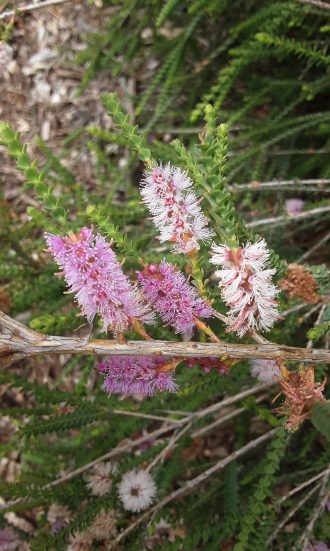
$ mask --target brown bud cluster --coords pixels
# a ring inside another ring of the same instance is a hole
[[[318,291],[318,285],[309,269],[305,266],[293,263],[288,266],[288,271],[285,277],[279,280],[278,284],[282,289],[286,291],[290,299],[297,297],[301,298],[308,304],[313,304],[319,302],[321,298],[317,291]]]
[[[289,372],[283,373],[284,377],[280,382],[285,399],[283,404],[277,411],[288,416],[286,423],[287,430],[291,432],[295,431],[305,419],[309,417],[313,406],[318,402],[324,401],[323,391],[326,383],[326,379],[321,383],[315,382],[314,375],[314,367],[307,367],[295,372]]]

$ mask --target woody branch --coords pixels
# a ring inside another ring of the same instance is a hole
[[[309,349],[292,347],[273,343],[262,343],[248,344],[189,342],[167,341],[129,341],[122,343],[115,340],[91,339],[76,337],[67,337],[44,335],[28,328],[0,311],[0,326],[4,327],[4,332],[0,334],[0,366],[7,366],[21,359],[42,354],[120,355],[156,355],[168,357],[207,357],[214,356],[226,358],[244,359],[249,358],[260,358],[278,360],[294,360],[302,362],[318,362],[325,363],[330,362],[330,351],[322,349]]]

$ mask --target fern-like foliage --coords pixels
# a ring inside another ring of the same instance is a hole
[[[279,468],[279,464],[285,452],[288,436],[284,429],[280,428],[265,457],[262,471],[263,473],[258,483],[256,490],[251,497],[247,510],[242,518],[240,525],[240,531],[237,538],[237,542],[234,547],[234,551],[241,551],[249,549],[253,549],[255,544],[251,541],[258,530],[257,526],[262,523],[262,516],[265,509],[264,502],[271,494],[276,472]]]

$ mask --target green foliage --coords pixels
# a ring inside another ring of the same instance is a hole
[[[319,402],[313,406],[311,418],[312,422],[317,429],[330,441],[330,404],[329,400],[324,402]]]
[[[330,63],[330,56],[324,55],[323,51],[318,51],[315,47],[311,47],[310,45],[305,42],[297,42],[297,41],[275,36],[272,36],[266,33],[257,33],[255,37],[257,41],[261,42],[263,44],[274,47],[278,52],[282,52],[287,55],[289,55],[293,53],[299,56],[299,57],[304,56],[316,65],[321,64],[328,66]]]
[[[112,93],[113,94],[105,94],[102,96],[102,100],[109,113],[113,118],[114,121],[121,131],[131,148],[137,152],[141,160],[148,165],[150,165],[152,161],[151,152],[146,143],[145,139],[138,133],[138,127],[131,124],[128,115],[124,113],[116,94]]]
[[[231,147],[235,154],[230,160],[228,173],[230,180],[234,178],[243,181],[251,178],[251,166],[255,165],[255,180],[261,177],[260,169],[268,171],[266,179],[287,175],[304,177],[310,169],[310,160],[299,153],[286,157],[276,156],[276,143],[283,149],[307,150],[311,143],[315,149],[327,143],[328,124],[312,123],[300,128],[299,116],[303,110],[304,115],[317,113],[316,101],[322,107],[329,85],[326,69],[329,58],[325,36],[324,13],[309,6],[302,6],[292,1],[274,3],[266,1],[255,3],[201,1],[179,4],[170,0],[161,4],[153,2],[148,11],[143,10],[141,1],[132,0],[122,3],[113,21],[105,28],[103,40],[99,40],[96,57],[100,68],[120,71],[117,55],[124,56],[123,65],[133,59],[131,49],[126,46],[128,35],[142,67],[152,53],[161,65],[150,80],[143,84],[142,98],[138,94],[136,112],[140,125],[149,130],[158,130],[157,126],[165,120],[166,127],[173,119],[173,124],[187,127],[189,116],[198,121],[203,115],[206,104],[213,103],[218,120],[235,121],[241,128],[238,134],[233,132]],[[274,121],[291,117],[293,127],[283,132],[275,132]],[[141,36],[141,27],[152,31],[152,40],[146,43]],[[323,166],[324,173],[329,172],[327,159],[321,155],[314,159]],[[160,32],[163,26],[176,29],[173,35]],[[84,61],[88,62],[89,45]],[[192,131],[190,143],[196,141]],[[219,33],[219,20],[224,33]],[[238,21],[234,13],[241,13]],[[290,72],[286,69],[291,63]]]
[[[279,464],[285,452],[288,436],[285,430],[281,427],[278,431],[276,436],[273,441],[268,452],[265,456],[263,463],[262,473],[256,489],[249,501],[247,509],[240,523],[240,531],[237,538],[237,542],[232,551],[243,551],[255,548],[254,544],[251,542],[257,531],[256,526],[262,524],[262,514],[266,511],[265,502],[271,495],[276,472],[279,468]]]
[[[73,309],[72,311],[67,314],[45,314],[34,318],[29,322],[29,326],[36,331],[47,334],[60,334],[68,330],[68,329],[72,330],[76,328],[85,323],[78,311]]]
[[[321,325],[316,326],[308,331],[307,334],[308,338],[312,340],[316,341],[322,338],[327,335],[327,334],[330,329],[330,321],[326,321],[326,322],[319,324]]]
[[[100,230],[109,240],[114,242],[119,251],[123,254],[138,259],[138,252],[135,244],[127,239],[127,238],[109,219],[101,209],[98,210],[93,204],[86,208],[86,213],[91,222],[97,226]]]
[[[34,189],[37,198],[41,200],[44,206],[45,210],[49,212],[52,222],[48,222],[44,229],[54,229],[54,221],[65,227],[66,219],[66,213],[61,203],[61,200],[54,195],[53,187],[46,182],[45,174],[38,170],[36,162],[31,160],[27,152],[27,147],[23,145],[20,139],[19,134],[14,132],[10,125],[0,121],[0,140],[6,147],[10,156],[14,158],[18,168],[24,175],[26,179],[26,186]],[[30,210],[30,215],[33,216],[34,210]]]
[[[330,288],[329,277],[329,271],[328,267],[324,264],[320,265],[315,265],[311,266],[311,270],[314,277],[317,283],[319,288],[320,294],[325,295],[329,292]]]
[[[103,416],[103,413],[93,411],[93,410],[88,411],[85,404],[84,409],[78,409],[71,413],[65,414],[48,419],[42,420],[38,420],[34,423],[30,423],[21,430],[22,435],[33,436],[50,432],[54,432],[58,433],[75,428],[79,428],[96,420]]]
[[[167,0],[163,7],[162,8],[158,16],[156,21],[156,25],[158,28],[162,26],[168,17],[175,8],[178,3],[178,0]]]

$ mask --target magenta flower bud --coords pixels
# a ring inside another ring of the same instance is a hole
[[[150,264],[148,267],[148,272],[151,274],[156,274],[158,271],[158,266],[155,264]]]
[[[228,317],[229,323],[229,330],[237,332],[238,336],[242,336],[249,330],[269,330],[280,316],[275,298],[280,290],[272,283],[271,279],[275,272],[275,269],[266,269],[269,259],[269,253],[265,240],[260,240],[253,244],[249,243],[236,249],[230,249],[227,245],[213,246],[213,255],[210,262],[223,268],[214,273],[220,280],[219,286],[223,300],[230,308]]]
[[[202,357],[190,358],[185,360],[186,366],[193,369],[197,365],[202,368],[205,373],[209,373],[213,368],[221,375],[228,375],[230,368],[231,367],[219,358],[214,356],[208,357]]]
[[[108,368],[107,363],[106,361],[102,361],[98,364],[97,368],[99,372],[103,373],[107,373]]]
[[[149,324],[153,321],[153,317],[143,302],[139,291],[133,287],[128,279],[124,274],[120,265],[109,243],[99,234],[94,235],[93,229],[83,228],[76,234],[69,233],[67,237],[62,237],[50,234],[45,235],[49,251],[52,253],[57,263],[63,271],[63,275],[70,291],[75,294],[75,298],[90,324],[98,313],[103,323],[103,330],[107,332],[108,326],[115,335],[126,331],[131,320],[138,320]]]
[[[186,333],[191,336],[196,323],[196,318],[208,318],[212,316],[213,311],[210,305],[203,299],[199,297],[195,288],[190,285],[184,275],[174,266],[164,260],[158,265],[154,265],[148,266],[142,271],[138,273],[138,279],[143,289],[145,295],[152,307],[160,316],[162,320],[172,326],[176,333]]]
[[[213,234],[211,230],[207,228],[208,221],[202,212],[197,198],[193,190],[193,183],[186,172],[176,167],[172,167],[169,162],[166,166],[156,165],[146,173],[141,188],[141,195],[151,214],[155,225],[160,233],[159,240],[163,242],[170,241],[174,243],[174,252],[187,254],[200,248],[198,241],[208,241]]]
[[[139,356],[114,356],[109,358],[106,362],[101,362],[98,367],[101,372],[106,375],[102,388],[109,394],[115,394],[135,396],[150,396],[160,392],[176,392],[178,388],[170,371],[166,368],[171,360],[157,357]]]

